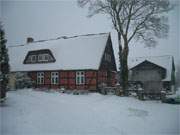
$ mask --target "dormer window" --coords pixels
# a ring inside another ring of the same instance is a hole
[[[55,62],[55,59],[50,50],[46,49],[42,50],[40,50],[32,51],[28,52],[28,53],[24,61],[24,64],[29,64],[44,63]]]
[[[44,54],[44,60],[46,61],[51,60],[51,56],[48,54]]]
[[[39,56],[38,54],[38,60],[39,62],[44,60],[43,59],[42,54],[41,53]]]
[[[39,54],[38,57],[38,62],[46,62],[52,60],[51,56],[48,54]]]
[[[31,62],[36,62],[36,55],[33,55],[31,56],[30,57]]]

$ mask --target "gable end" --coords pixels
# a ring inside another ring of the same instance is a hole
[[[115,60],[114,52],[113,50],[112,43],[110,35],[109,35],[106,45],[104,52],[103,51],[103,56],[102,56],[99,69],[102,70],[117,71]]]
[[[167,70],[163,67],[158,65],[147,60],[144,61],[135,66],[130,69],[130,70],[134,70],[144,68],[149,68],[149,66],[157,67],[162,69],[165,70]]]

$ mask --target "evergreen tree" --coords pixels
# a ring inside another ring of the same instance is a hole
[[[8,51],[6,47],[6,42],[7,40],[5,38],[5,34],[1,21],[0,23],[0,100],[4,99],[6,96],[6,94],[8,82],[9,64],[7,63],[9,62],[8,53]]]

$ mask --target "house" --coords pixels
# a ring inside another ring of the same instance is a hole
[[[17,72],[26,72],[30,78],[36,82],[34,87],[41,88],[57,88],[74,89],[93,90],[97,90],[100,84],[105,83],[109,86],[114,86],[116,82],[115,76],[116,74],[116,66],[114,54],[112,44],[111,37],[109,33],[101,33],[99,34],[92,34],[84,35],[69,37],[65,37],[65,36],[54,39],[35,41],[31,38],[27,38],[27,43],[23,45],[9,47],[10,64],[12,73]]]
[[[131,58],[129,61],[129,74],[130,74],[129,78],[129,82],[132,83],[140,83],[146,92],[159,92],[162,90],[170,91],[174,89],[175,77],[175,69],[174,60],[172,56],[155,56],[153,57],[145,57]]]

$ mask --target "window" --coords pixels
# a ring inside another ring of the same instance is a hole
[[[104,55],[106,61],[111,62],[111,55],[107,53],[105,53],[105,57]]]
[[[42,55],[38,55],[38,61],[42,61],[43,57],[42,59]]]
[[[44,84],[44,72],[38,72],[37,75],[37,84]]]
[[[44,58],[46,62],[47,61],[52,60],[52,57],[48,54],[44,54]]]
[[[38,55],[38,61],[43,61],[43,56],[42,55]]]
[[[30,57],[31,61],[30,59],[31,62],[36,62],[36,55],[31,55]]]
[[[51,56],[48,54],[39,54],[38,57],[38,62],[47,61],[51,60]]]
[[[51,84],[58,84],[59,80],[59,73],[57,72],[51,72]]]
[[[79,71],[77,72],[76,73],[76,84],[80,85],[85,83],[85,75],[84,71]]]

